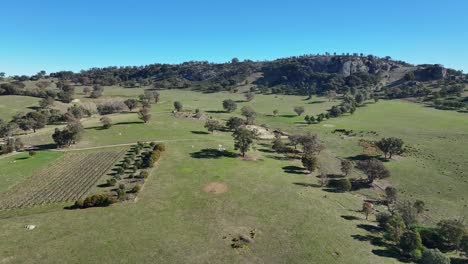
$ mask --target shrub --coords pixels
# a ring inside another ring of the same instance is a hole
[[[332,180],[329,183],[329,187],[335,188],[337,190],[342,192],[346,192],[351,190],[351,183],[349,179],[347,178],[342,178],[344,179]]]
[[[102,207],[107,206],[113,203],[113,201],[106,192],[101,194],[95,194],[87,197],[83,200],[79,200],[75,202],[75,206],[79,208],[99,207]]]
[[[422,254],[421,260],[420,263],[423,264],[450,264],[450,259],[442,253],[437,249],[426,249]]]
[[[142,178],[146,179],[149,175],[148,171],[141,171],[140,174],[140,178]]]
[[[456,220],[442,220],[437,224],[438,228],[438,233],[446,246],[454,248],[458,247],[465,233],[465,228],[462,221]]]
[[[376,220],[381,228],[385,228],[386,225],[391,217],[391,214],[387,212],[381,212],[376,215]]]
[[[131,192],[134,193],[139,193],[141,190],[142,186],[140,185],[136,185],[132,188]]]
[[[429,248],[438,248],[442,247],[442,240],[436,228],[418,227],[416,229],[420,235],[423,245]]]
[[[161,152],[164,152],[166,149],[165,145],[163,143],[159,143],[155,145],[153,149],[154,150],[156,151],[157,150]]]
[[[112,179],[109,179],[105,182],[107,182],[107,186],[115,186],[115,185],[117,181],[115,178],[110,178]]]
[[[420,235],[416,232],[411,230],[408,230],[404,232],[400,238],[399,242],[399,246],[403,251],[406,254],[411,256],[412,254],[413,253],[417,255],[421,255],[416,252],[416,250],[420,252],[422,248],[422,244]]]

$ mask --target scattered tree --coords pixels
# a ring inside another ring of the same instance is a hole
[[[298,116],[303,115],[301,114],[305,112],[303,111],[305,111],[303,106],[296,106],[294,107],[294,111]]]
[[[257,114],[255,110],[251,107],[249,106],[245,106],[241,108],[241,114],[246,117],[247,124],[253,124],[255,120]]]
[[[128,99],[124,101],[124,103],[128,108],[131,111],[138,106],[138,100],[134,99]]]
[[[174,105],[174,107],[175,111],[179,112],[182,111],[183,107],[182,103],[178,101],[175,101],[173,105]]]
[[[236,130],[235,131],[232,136],[234,137],[234,147],[235,149],[240,151],[242,156],[245,157],[245,153],[249,150],[251,145],[253,144],[255,137],[255,133],[243,127],[241,127]]]
[[[365,173],[368,178],[368,183],[373,183],[373,180],[386,178],[390,176],[390,171],[386,168],[382,162],[376,159],[371,159],[369,160],[359,161],[357,165],[357,167]]]
[[[422,256],[420,262],[422,264],[449,264],[451,263],[450,259],[437,249],[427,249],[423,251]]]
[[[138,112],[138,118],[140,119],[145,123],[149,122],[150,118],[151,120],[150,108],[146,107],[142,107]]]
[[[341,162],[341,172],[342,172],[344,176],[348,176],[352,170],[353,166],[352,162],[346,159],[342,159]]]
[[[111,127],[112,126],[112,122],[111,118],[105,116],[100,118],[100,122],[102,123],[104,129],[107,129]]]
[[[222,126],[218,120],[212,119],[208,119],[205,123],[204,127],[209,131],[209,132],[214,133],[215,130],[219,130],[223,127]]]
[[[384,157],[387,158],[387,154],[391,160],[393,154],[401,154],[403,151],[403,140],[393,137],[389,137],[391,138],[382,138],[381,140],[377,141],[375,145],[384,153]]]
[[[301,160],[304,167],[311,173],[317,169],[318,165],[318,161],[315,155],[308,153],[303,156]]]
[[[226,125],[229,129],[234,130],[235,130],[244,125],[245,125],[245,121],[241,118],[237,117],[230,117],[227,122]]]
[[[237,105],[236,102],[230,99],[225,99],[227,100],[224,100],[222,104],[223,104],[223,108],[228,112],[232,112],[236,110],[237,109]]]

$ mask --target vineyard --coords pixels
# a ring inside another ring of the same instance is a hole
[[[38,172],[24,181],[4,193],[0,194],[0,209],[11,209],[60,202],[71,202],[83,197],[93,188],[102,176],[106,174],[122,157],[126,151],[125,149],[117,149],[95,152],[68,153],[45,169]]]

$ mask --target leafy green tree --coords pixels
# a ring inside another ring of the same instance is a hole
[[[255,120],[257,114],[255,110],[251,107],[249,106],[245,106],[241,108],[241,114],[246,117],[247,124],[253,124]]]
[[[377,141],[375,145],[384,153],[384,156],[386,159],[388,154],[390,159],[391,159],[393,154],[399,154],[403,153],[404,149],[403,147],[404,143],[402,139],[392,137],[388,138],[382,138],[381,140]]]
[[[178,112],[180,112],[183,108],[183,106],[181,102],[177,101],[175,101],[173,105],[174,105],[174,109]]]
[[[397,190],[396,188],[392,186],[389,186],[385,188],[385,193],[387,202],[387,206],[388,206],[390,212],[391,205],[393,205],[397,200],[397,194],[398,196]]]
[[[53,106],[54,104],[54,99],[52,97],[48,96],[44,98],[39,101],[39,106],[42,108],[46,108],[50,106]]]
[[[234,147],[235,149],[240,151],[242,156],[245,157],[245,153],[249,150],[254,141],[255,137],[256,137],[254,132],[247,129],[243,127],[241,127],[236,130],[235,131],[232,135],[234,139]]]
[[[227,111],[228,112],[232,112],[236,110],[237,108],[237,103],[234,101],[230,99],[227,99],[222,102],[223,105],[223,109]]]
[[[421,254],[421,250],[423,249],[421,237],[420,237],[419,233],[411,230],[406,230],[401,236],[399,240],[399,246],[405,255],[416,256],[420,256]]]
[[[150,118],[151,120],[150,108],[148,107],[142,107],[138,112],[138,118],[142,120],[145,123],[149,122]]]
[[[373,183],[373,180],[386,178],[390,176],[390,171],[386,168],[382,162],[376,159],[371,159],[369,160],[360,161],[357,163],[357,167],[365,173],[368,179],[368,183]]]
[[[459,250],[466,256],[468,256],[468,233],[466,233],[462,238],[459,245]]]
[[[386,239],[393,241],[397,243],[399,242],[400,238],[406,230],[406,227],[403,218],[398,214],[393,214],[388,220],[384,227],[385,231],[384,235]]]
[[[315,155],[309,154],[305,154],[302,158],[301,160],[304,167],[311,173],[317,169],[318,165],[318,161]]]
[[[442,240],[443,240],[444,244],[452,248],[456,248],[459,246],[462,239],[465,233],[465,227],[462,221],[460,220],[441,220],[437,225],[438,229],[438,233]]]
[[[346,159],[342,159],[341,162],[341,172],[342,172],[344,176],[348,176],[352,170],[353,166],[353,163],[350,161]]]
[[[218,120],[212,119],[208,119],[205,123],[204,127],[209,131],[209,132],[214,133],[215,130],[219,130],[223,127],[222,126]]]
[[[230,117],[227,122],[226,125],[229,129],[234,130],[235,130],[240,127],[244,125],[245,125],[245,120],[241,118],[237,117]]]
[[[294,112],[299,116],[301,116],[304,111],[305,111],[303,106],[295,106],[294,108]]]
[[[441,252],[437,249],[427,249],[423,251],[422,256],[420,262],[422,264],[449,264],[451,263],[450,258],[446,256]]]
[[[244,94],[245,97],[248,102],[252,101],[254,99],[255,95],[256,94],[252,92],[248,92]]]
[[[138,106],[138,100],[134,99],[128,99],[124,101],[124,103],[128,108],[131,111]]]
[[[273,111],[273,116],[275,116],[276,117],[279,111],[276,109],[274,110]]]
[[[102,123],[104,129],[107,129],[111,127],[112,126],[112,122],[111,118],[105,116],[100,118],[100,122]]]
[[[272,143],[272,149],[279,153],[283,153],[286,149],[286,146],[282,140],[280,136],[275,137],[275,138]]]

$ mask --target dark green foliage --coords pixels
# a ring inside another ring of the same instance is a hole
[[[249,124],[253,124],[255,120],[257,114],[255,110],[251,107],[249,106],[245,106],[241,108],[241,114],[246,117],[246,123]]]
[[[109,196],[108,194],[104,193],[102,194],[95,194],[87,197],[83,200],[79,200],[75,203],[75,207],[80,208],[99,207],[104,207],[109,205],[113,203],[113,201]]]
[[[380,179],[389,177],[390,175],[390,171],[386,168],[382,162],[376,159],[371,159],[369,160],[359,161],[356,166],[366,174],[368,178],[368,182],[371,183],[376,179]]]
[[[230,117],[227,122],[226,125],[229,129],[234,130],[235,130],[244,125],[245,125],[245,120],[241,118],[237,117]]]
[[[422,256],[420,262],[422,264],[449,264],[451,263],[450,258],[449,258],[442,253],[437,249],[427,249],[423,251]]]
[[[237,108],[237,103],[234,101],[230,99],[225,99],[227,100],[224,100],[222,104],[223,104],[223,109],[227,111],[228,112],[232,112],[236,110]]]
[[[174,105],[174,109],[178,112],[180,112],[183,108],[183,106],[181,102],[177,101],[176,101],[172,104]]]
[[[210,132],[214,133],[215,130],[219,130],[223,127],[219,121],[214,119],[208,119],[205,123],[204,127]]]
[[[166,149],[165,144],[161,143],[158,143],[154,145],[153,149],[154,151],[159,150],[157,151],[164,152]]]
[[[115,185],[117,182],[118,181],[114,178],[110,178],[112,179],[108,179],[106,182],[107,186],[115,186]]]
[[[452,248],[456,248],[459,246],[462,239],[465,234],[465,227],[462,221],[458,220],[441,220],[437,225],[438,229],[438,233],[444,244],[448,247]]]
[[[303,106],[296,106],[294,107],[294,111],[298,116],[302,115],[302,112],[303,114],[305,110]]]
[[[138,106],[138,100],[134,99],[128,99],[124,101],[124,103],[128,108],[131,111]]]
[[[340,169],[344,176],[348,176],[352,170],[353,166],[353,163],[351,161],[344,159],[341,160],[341,165]]]
[[[141,171],[139,177],[142,178],[146,179],[149,175],[148,171]]]
[[[390,213],[386,212],[378,212],[376,216],[376,220],[381,228],[385,228],[392,215]]]
[[[336,190],[342,192],[347,192],[351,190],[352,186],[350,181],[348,178],[344,178],[342,179],[330,180],[328,186],[335,189]]]
[[[244,157],[246,152],[249,150],[255,138],[255,133],[243,127],[239,127],[241,128],[236,129],[232,135],[234,139],[234,147],[235,149],[240,151],[242,156]]]
[[[75,143],[80,139],[84,129],[82,125],[78,122],[73,122],[68,124],[65,128],[61,130],[57,128],[56,128],[54,133],[53,133],[52,137],[57,146],[60,147],[70,146],[70,145]]]
[[[391,159],[393,154],[399,154],[403,153],[403,147],[404,143],[402,139],[392,137],[388,138],[383,138],[375,143],[375,144],[384,154],[384,156],[386,159],[388,154]]]
[[[384,228],[385,229],[385,233],[384,235],[386,239],[393,241],[397,244],[399,242],[400,238],[406,230],[406,227],[402,217],[398,214],[393,214],[387,221]]]
[[[420,235],[416,232],[411,230],[408,230],[404,232],[400,238],[399,242],[399,246],[403,253],[407,255],[418,254],[414,251],[418,251],[421,252],[422,248],[422,243]]]
[[[317,169],[318,165],[318,161],[315,155],[310,154],[306,154],[302,157],[301,161],[303,166],[311,173]]]

